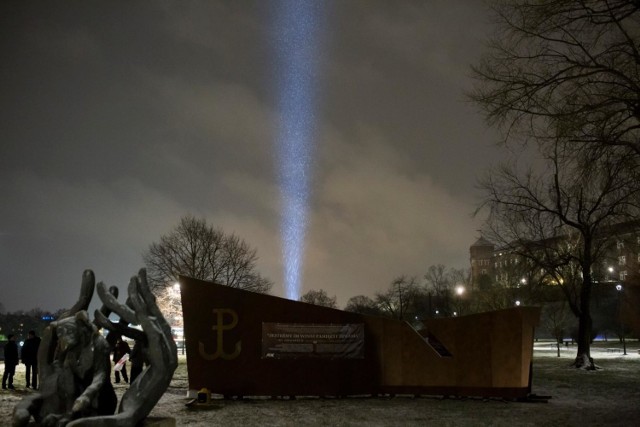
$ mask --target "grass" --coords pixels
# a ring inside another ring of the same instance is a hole
[[[628,354],[607,352],[606,348],[620,346],[617,342],[595,343],[591,354],[602,369],[595,371],[577,370],[569,366],[575,356],[575,347],[562,348],[560,357],[556,357],[556,349],[547,343],[535,343],[532,393],[552,396],[548,403],[523,403],[493,399],[468,398],[444,399],[439,396],[420,397],[400,396],[393,398],[353,398],[337,399],[299,398],[293,401],[256,398],[239,401],[214,400],[211,405],[198,409],[186,408],[187,372],[186,362],[183,355],[169,388],[152,413],[153,416],[175,418],[178,425],[243,427],[261,425],[282,426],[403,426],[435,424],[441,426],[616,426],[637,425],[640,418],[640,358],[638,341],[628,343]],[[3,391],[0,395],[0,419],[9,420],[12,406],[28,391],[10,392]],[[17,372],[16,387],[24,384],[24,367]],[[120,384],[116,390],[121,394],[127,386]]]

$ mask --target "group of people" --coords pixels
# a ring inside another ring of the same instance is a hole
[[[7,335],[8,341],[4,347],[4,371],[2,379],[2,389],[15,390],[14,379],[16,368],[21,359],[26,369],[26,388],[38,389],[38,370],[37,355],[41,340],[34,331],[30,330],[20,352],[14,334]],[[114,366],[115,383],[120,383],[122,378],[125,383],[133,382],[142,371],[144,366],[147,362],[142,343],[136,339],[132,350],[126,341],[119,335],[114,335],[110,340],[110,333],[108,339],[112,349]],[[131,373],[130,378],[127,372],[127,360],[131,362]]]
[[[121,379],[126,383],[133,382],[142,371],[145,364],[149,364],[147,363],[142,344],[139,340],[135,340],[133,350],[129,345],[120,335],[116,335],[111,339],[111,333],[106,337],[112,348],[113,356],[115,383],[120,383]],[[130,379],[127,372],[127,361],[131,361],[131,372]]]
[[[16,341],[16,337],[13,333],[8,335],[8,341],[4,347],[4,371],[2,379],[2,389],[16,390],[13,383],[16,367],[21,359],[26,368],[26,388],[38,389],[38,370],[37,355],[41,340],[36,334],[34,330],[28,331],[28,337],[25,341],[20,352],[20,358],[19,356],[18,345]]]

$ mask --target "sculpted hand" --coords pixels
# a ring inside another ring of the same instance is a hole
[[[85,396],[81,396],[76,399],[72,408],[72,412],[75,413],[81,412],[88,408],[88,407],[90,403],[90,399]]]

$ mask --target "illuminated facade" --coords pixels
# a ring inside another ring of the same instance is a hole
[[[594,283],[601,282],[607,283],[636,281],[640,275],[640,222],[634,221],[616,225],[609,228],[604,238],[599,243],[604,242],[605,254],[593,267]],[[488,283],[501,283],[516,287],[526,282],[534,275],[545,276],[545,271],[536,271],[526,265],[522,258],[508,249],[498,247],[484,237],[480,237],[470,247],[470,260],[472,288],[476,288],[484,281]],[[557,241],[563,242],[562,238]]]
[[[482,276],[489,278],[494,277],[494,269],[493,267],[495,255],[495,245],[481,236],[475,243],[471,245],[470,250],[471,285],[473,289],[477,288]]]

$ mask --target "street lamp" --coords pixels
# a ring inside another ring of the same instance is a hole
[[[460,285],[458,285],[455,290],[457,296],[456,300],[457,304],[457,307],[458,311],[462,312],[460,304],[461,296],[464,294],[465,290],[464,286]],[[456,314],[458,313],[454,312],[454,316],[458,315]]]
[[[618,314],[620,321],[620,325],[623,347],[623,355],[627,355],[626,346],[624,327],[623,319],[621,311],[622,305],[621,306],[622,296],[623,287],[620,283],[616,285],[616,289],[618,292]]]
[[[516,306],[520,306],[521,304],[520,300],[516,300],[515,303]]]

